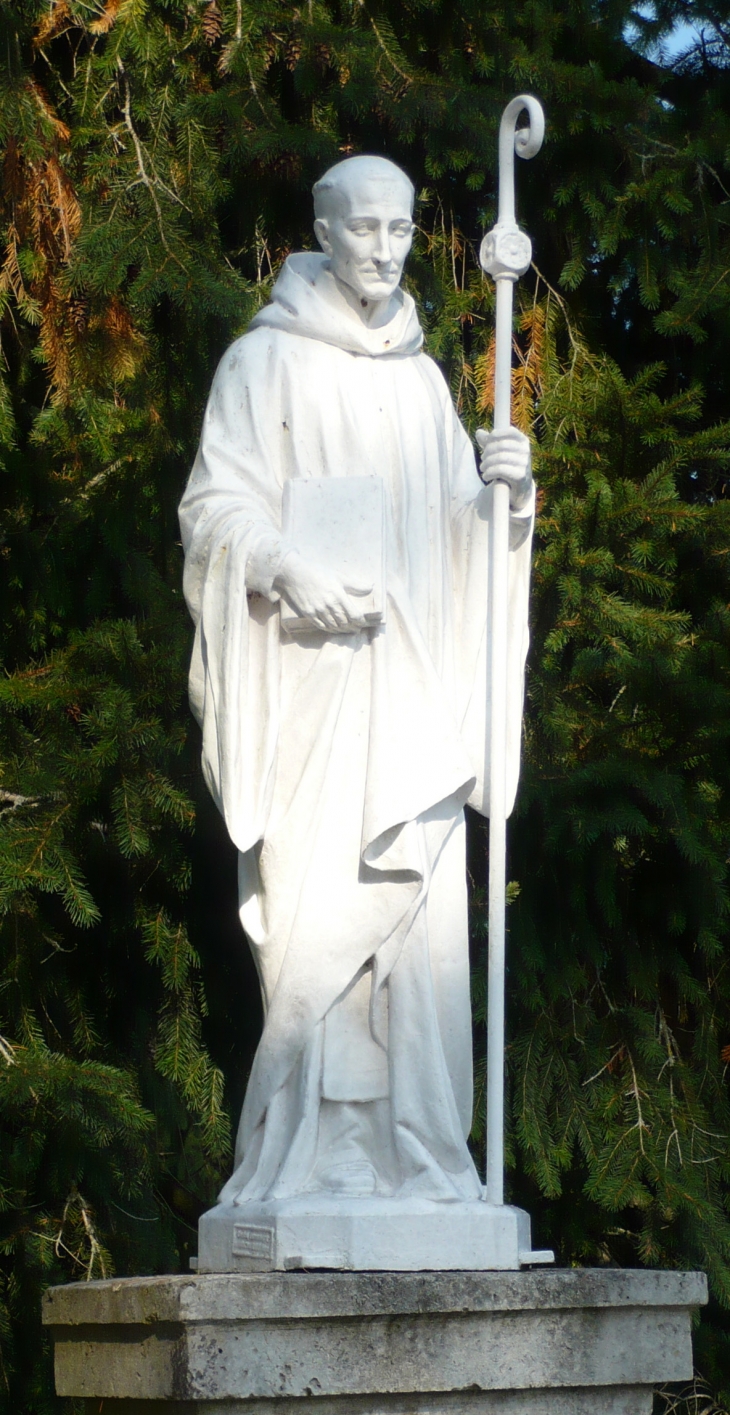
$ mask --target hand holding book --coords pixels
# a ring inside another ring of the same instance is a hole
[[[307,621],[314,627],[332,632],[342,632],[368,627],[368,621],[356,611],[357,599],[371,595],[373,584],[344,584],[336,573],[318,566],[295,550],[290,550],[285,557],[273,585],[301,619]]]

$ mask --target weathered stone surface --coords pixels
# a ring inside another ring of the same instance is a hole
[[[66,1285],[49,1289],[44,1298],[44,1322],[50,1326],[69,1325],[223,1321],[401,1314],[422,1312],[445,1313],[615,1307],[699,1307],[707,1302],[707,1280],[703,1273],[612,1269],[548,1270],[538,1272],[306,1273],[183,1275],[119,1279]]]
[[[502,1392],[430,1393],[403,1398],[386,1396],[317,1398],[306,1400],[306,1415],[651,1415],[652,1395],[650,1387],[637,1386],[612,1389]],[[154,1401],[123,1401],[114,1403],[113,1415],[214,1415],[262,1415],[303,1415],[300,1401],[278,1400],[274,1402],[225,1401],[211,1406],[198,1402],[161,1403]]]
[[[690,1311],[706,1301],[706,1279],[700,1274],[572,1270],[531,1273],[296,1273],[126,1279],[52,1289],[45,1298],[44,1320],[54,1331],[58,1394],[113,1400],[110,1412],[146,1415],[147,1410],[184,1415],[215,1410],[217,1415],[293,1414],[306,1399],[308,1415],[556,1415],[648,1415],[653,1384],[689,1378],[692,1368]]]

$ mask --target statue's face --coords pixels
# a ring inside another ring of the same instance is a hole
[[[332,196],[326,216],[315,221],[315,231],[335,275],[364,302],[380,302],[390,298],[400,282],[404,264],[411,247],[413,232],[411,188],[404,178],[361,175],[350,185],[341,187]]]

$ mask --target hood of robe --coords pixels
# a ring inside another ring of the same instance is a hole
[[[373,357],[417,354],[422,347],[423,335],[413,298],[399,287],[390,301],[395,312],[387,324],[372,329],[359,320],[342,293],[329,267],[328,258],[320,253],[299,253],[288,257],[272,291],[272,301],[253,318],[249,329],[268,327],[331,344],[351,353]]]

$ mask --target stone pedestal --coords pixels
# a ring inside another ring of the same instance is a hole
[[[306,1194],[291,1199],[216,1205],[199,1219],[198,1273],[285,1271],[308,1269],[403,1271],[505,1270],[554,1262],[552,1250],[532,1250],[530,1217],[524,1210],[508,1205],[496,1207],[481,1201],[445,1203],[422,1199],[336,1197],[330,1194]]]
[[[45,1295],[44,1321],[54,1333],[57,1394],[102,1399],[104,1415],[407,1415],[650,1415],[654,1384],[687,1380],[692,1374],[690,1311],[708,1300],[705,1276],[689,1273],[578,1269],[534,1272],[391,1273],[302,1272],[123,1279],[53,1288]]]

